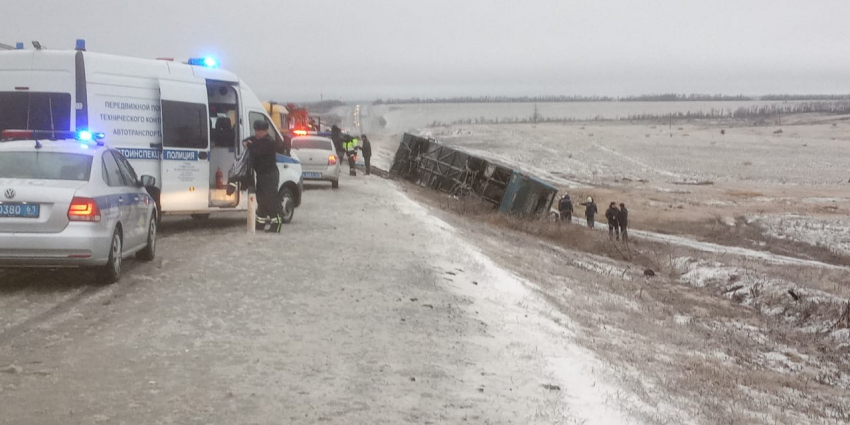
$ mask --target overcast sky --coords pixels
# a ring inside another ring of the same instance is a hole
[[[343,0],[227,0],[1,0],[1,43],[37,40],[51,49],[71,49],[76,38],[86,38],[89,51],[144,57],[172,57],[179,59],[210,54],[219,57],[223,67],[240,75],[260,97],[282,101],[327,99],[370,100],[381,97],[493,95],[622,95],[666,92],[744,94],[789,93],[850,93],[850,24],[850,0],[789,1],[783,0]]]

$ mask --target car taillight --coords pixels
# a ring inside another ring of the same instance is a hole
[[[78,221],[99,222],[101,218],[101,215],[97,204],[94,199],[81,197],[74,197],[69,207],[68,214],[69,221]]]
[[[337,156],[335,155],[329,155],[328,160],[328,165],[335,165],[337,162]]]

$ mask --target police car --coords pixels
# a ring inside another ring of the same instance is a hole
[[[150,261],[155,257],[157,224],[156,204],[146,189],[155,187],[155,179],[150,176],[138,176],[123,154],[98,141],[104,135],[87,132],[20,130],[0,131],[0,268],[17,267],[83,267],[95,269],[100,283],[113,283],[119,279],[122,269],[122,260],[134,254],[139,260]]]

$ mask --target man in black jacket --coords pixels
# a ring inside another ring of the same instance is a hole
[[[365,174],[368,175],[370,174],[370,159],[372,155],[371,143],[366,135],[361,135],[362,146],[357,147],[361,150],[364,159],[365,165]]]
[[[276,156],[276,143],[269,133],[269,124],[264,120],[258,120],[253,123],[255,135],[243,141],[243,145],[251,152],[252,163],[256,176],[257,216],[256,226],[257,230],[265,229],[266,224],[270,224],[269,232],[280,232],[282,225],[282,205],[278,195],[279,173]]]
[[[619,203],[620,207],[618,217],[618,222],[621,234],[624,242],[628,241],[628,211],[623,203]]]
[[[558,207],[561,220],[567,223],[571,223],[573,211],[574,210],[572,201],[569,194],[565,194],[559,202]]]
[[[342,139],[342,134],[341,130],[337,125],[333,125],[331,129],[331,138],[338,157],[341,162],[344,155],[342,144],[343,140]]]
[[[615,233],[619,241],[619,227],[618,220],[619,210],[618,210],[615,202],[611,202],[608,209],[606,211],[605,215],[608,222],[609,234],[609,239],[613,240]]]

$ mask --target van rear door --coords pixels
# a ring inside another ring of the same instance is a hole
[[[162,182],[161,205],[163,212],[194,212],[207,210],[209,202],[209,127],[207,89],[203,81],[197,83],[184,81],[160,80],[163,143],[162,162]]]

